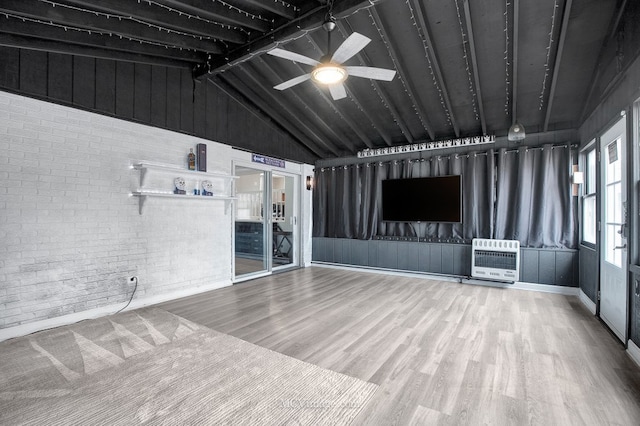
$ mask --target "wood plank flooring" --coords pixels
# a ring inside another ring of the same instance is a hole
[[[640,370],[605,328],[581,304],[577,298],[553,294],[515,290],[315,267],[297,270],[166,303],[160,307],[183,317],[258,345],[316,365],[378,384],[380,389],[355,422],[360,425],[427,424],[542,424],[546,425],[597,424],[640,425]]]

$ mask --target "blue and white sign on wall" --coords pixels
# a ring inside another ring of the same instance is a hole
[[[259,163],[265,165],[283,168],[285,168],[285,161],[283,160],[265,156],[257,154],[252,154],[252,162]]]

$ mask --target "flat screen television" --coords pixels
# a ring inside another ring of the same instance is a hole
[[[392,222],[429,222],[462,223],[462,180],[460,175],[445,176],[403,179],[391,179],[382,181],[382,220]]]

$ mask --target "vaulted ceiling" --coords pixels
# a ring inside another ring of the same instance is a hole
[[[334,0],[332,7],[338,24],[332,35],[334,48],[355,31],[373,40],[345,64],[395,69],[398,73],[391,83],[351,77],[345,83],[348,96],[335,102],[326,89],[308,81],[281,92],[272,87],[311,70],[311,66],[267,55],[267,51],[277,46],[318,60],[327,53],[327,33],[321,28],[329,7],[324,0],[4,0],[0,1],[0,45],[192,69],[196,79],[208,79],[236,98],[283,126],[299,142],[321,158],[351,155],[362,149],[485,134],[504,135],[515,119],[523,124],[528,133],[577,128],[588,112],[603,47],[611,41],[628,0]]]

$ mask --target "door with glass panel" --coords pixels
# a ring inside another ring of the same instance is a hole
[[[626,342],[627,335],[628,299],[627,272],[627,239],[628,235],[626,191],[627,180],[626,161],[626,127],[624,117],[610,129],[602,135],[600,142],[601,162],[600,160],[602,202],[601,207],[601,240],[600,317],[621,341]]]
[[[263,273],[269,270],[268,227],[269,223],[265,214],[265,208],[268,204],[268,193],[265,189],[267,171],[241,166],[236,166],[234,173],[238,177],[235,182],[235,192],[237,200],[235,204],[234,261],[235,277],[246,276]]]
[[[272,211],[272,269],[283,269],[288,267],[297,265],[298,261],[297,257],[298,253],[298,217],[297,215],[298,207],[297,203],[299,191],[299,176],[295,175],[290,175],[282,172],[272,171],[272,189],[271,193]]]
[[[264,170],[236,164],[234,173],[237,177],[235,184],[236,198],[234,244],[234,262],[235,278],[243,279],[263,275],[277,269],[283,269],[298,265],[298,234],[299,187],[300,177],[283,172]]]

